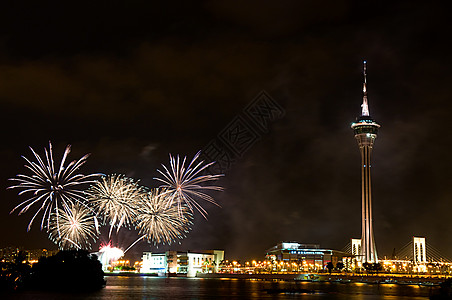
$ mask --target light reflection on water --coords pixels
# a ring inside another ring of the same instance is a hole
[[[10,299],[62,299],[77,300],[82,299],[95,300],[144,299],[275,299],[304,299],[309,300],[318,299],[336,299],[341,300],[345,299],[358,300],[383,299],[428,299],[431,292],[434,288],[414,285],[380,284],[376,284],[321,282],[266,281],[260,280],[218,279],[184,278],[167,278],[132,276],[106,276],[107,286],[103,289],[97,292],[78,294],[63,294],[44,292],[22,292],[10,295]],[[301,289],[314,290],[316,293],[289,293],[285,294],[277,293],[267,293],[267,289],[290,289],[298,291]]]

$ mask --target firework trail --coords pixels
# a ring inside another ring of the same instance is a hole
[[[170,199],[166,189],[156,189],[152,190],[141,198],[140,209],[136,218],[137,228],[143,236],[128,248],[131,248],[135,243],[144,238],[155,245],[162,243],[165,244],[170,244],[178,239],[183,239],[189,231],[192,224],[192,215],[189,209],[184,206],[181,212],[175,203],[169,205]]]
[[[112,174],[114,175],[105,176],[90,187],[90,196],[89,201],[94,210],[103,220],[104,224],[109,224],[110,226],[109,237],[111,237],[113,227],[117,227],[117,233],[123,225],[131,225],[136,215],[138,208],[138,204],[142,194],[145,193],[145,189],[132,179],[120,174],[120,175]]]
[[[76,248],[77,249],[91,249],[91,240],[95,243],[98,233],[98,225],[97,220],[90,209],[77,203],[76,204],[72,204],[71,209],[67,211],[60,209],[58,214],[55,213],[51,215],[52,223],[51,221],[52,226],[49,231],[49,238],[58,245],[59,248],[64,250]]]
[[[66,212],[70,211],[72,204],[85,202],[87,195],[82,188],[86,184],[94,183],[94,178],[101,174],[95,174],[85,175],[77,173],[78,169],[85,163],[89,155],[88,153],[78,160],[74,160],[65,166],[66,160],[71,150],[70,144],[66,148],[59,166],[55,167],[52,145],[49,141],[49,149],[45,149],[45,159],[43,159],[30,147],[35,158],[36,162],[30,160],[23,156],[27,163],[25,167],[31,171],[32,175],[24,175],[20,174],[10,180],[18,183],[7,188],[13,189],[15,188],[20,189],[19,195],[31,193],[31,197],[16,206],[10,213],[20,209],[19,215],[26,212],[35,204],[41,205],[32,218],[26,231],[30,230],[33,222],[39,213],[43,212],[41,223],[41,231],[45,226],[48,231],[51,226],[51,216],[54,212],[58,215],[61,209]]]
[[[207,211],[198,203],[196,199],[202,199],[218,206],[219,206],[212,197],[204,192],[213,190],[222,192],[223,188],[214,185],[206,186],[200,184],[218,180],[222,175],[202,175],[201,173],[215,162],[204,164],[204,161],[196,162],[199,157],[201,152],[199,151],[194,157],[187,167],[185,165],[186,161],[186,157],[184,157],[182,162],[178,154],[176,158],[170,154],[170,166],[168,169],[163,163],[162,165],[165,171],[157,170],[162,176],[162,178],[153,178],[163,183],[160,188],[165,188],[170,196],[169,206],[174,201],[176,201],[180,216],[184,206],[187,206],[190,211],[198,210],[203,217],[207,219]]]

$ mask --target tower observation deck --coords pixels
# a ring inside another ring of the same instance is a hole
[[[366,61],[364,61],[363,73],[364,75],[363,94],[362,113],[351,126],[354,131],[355,137],[358,143],[361,155],[362,201],[362,228],[361,247],[359,259],[362,263],[377,263],[378,261],[376,247],[373,233],[372,216],[371,178],[371,155],[373,147],[380,125],[370,116],[369,112],[367,96],[367,84]]]

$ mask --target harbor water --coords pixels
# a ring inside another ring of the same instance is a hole
[[[35,291],[23,291],[4,295],[0,295],[2,299],[34,299],[38,300],[45,299],[74,299],[100,300],[133,299],[259,299],[352,299],[360,300],[377,299],[427,299],[438,288],[430,286],[391,284],[344,283],[336,282],[305,282],[273,280],[216,279],[196,278],[132,276],[106,276],[107,286],[101,290],[88,293],[71,294]]]

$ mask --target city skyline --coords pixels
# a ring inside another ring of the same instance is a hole
[[[348,1],[321,4],[289,1],[283,5],[250,1],[239,6],[220,2],[175,5],[163,4],[85,5],[7,4],[0,14],[0,94],[2,137],[0,178],[1,246],[22,245],[26,248],[49,248],[53,245],[37,225],[25,232],[32,214],[8,214],[22,200],[14,190],[6,190],[10,179],[24,171],[22,155],[29,157],[29,145],[41,154],[51,140],[56,154],[60,158],[67,144],[73,145],[70,160],[92,153],[81,171],[85,173],[125,174],[150,187],[160,165],[168,161],[168,154],[192,157],[221,134],[223,129],[242,116],[243,111],[263,89],[284,109],[284,116],[270,123],[266,132],[260,134],[253,145],[239,156],[218,183],[226,189],[214,198],[222,206],[206,205],[208,220],[196,213],[194,229],[174,249],[222,249],[233,257],[257,257],[280,240],[322,244],[326,247],[341,250],[352,237],[361,235],[360,176],[356,145],[350,132],[350,122],[360,113],[362,72],[360,63],[366,58],[369,68],[370,112],[382,126],[372,159],[373,197],[378,200],[373,203],[374,233],[377,239],[379,255],[389,255],[409,242],[412,236],[424,236],[446,256],[452,256],[452,245],[446,238],[452,234],[452,226],[446,222],[452,208],[448,152],[451,143],[446,130],[451,108],[449,85],[452,56],[444,40],[450,20],[441,4],[406,1],[387,4],[367,4]],[[136,234],[125,230],[113,241],[126,247],[136,240]],[[132,249],[139,254],[157,249],[143,241]]]

